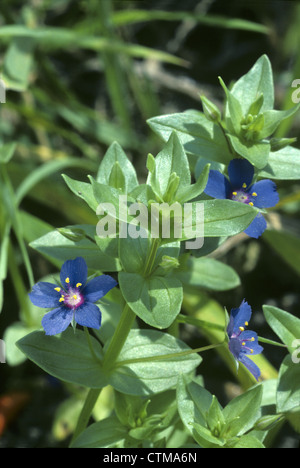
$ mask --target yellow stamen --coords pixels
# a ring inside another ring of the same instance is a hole
[[[247,321],[245,322],[245,326],[248,326],[249,325]]]
[[[256,194],[258,193],[254,192],[253,191],[252,196],[256,197],[258,195]]]
[[[254,352],[252,348],[250,351],[252,355],[253,353]]]
[[[70,280],[68,276],[65,280],[66,283],[70,283]]]
[[[77,299],[77,295],[73,295],[73,297],[76,301]]]
[[[240,331],[244,331],[244,327],[239,327],[239,329]]]
[[[237,192],[232,192],[232,193],[235,197],[237,194]]]
[[[242,342],[242,344],[244,347],[246,343],[244,342]]]
[[[245,188],[247,187],[247,184],[245,183],[243,183],[242,187]]]
[[[79,287],[82,286],[82,283],[77,283],[76,286],[77,289]]]
[[[62,296],[59,300],[59,302],[63,302],[64,300],[64,296]]]
[[[250,341],[253,342],[255,341],[255,338],[253,336]]]
[[[53,289],[56,290],[54,291],[60,292],[61,290],[62,289],[58,287]]]
[[[254,206],[253,202],[249,202],[250,207],[251,206]]]

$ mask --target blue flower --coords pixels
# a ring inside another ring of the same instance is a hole
[[[209,196],[219,199],[229,199],[262,209],[273,207],[278,203],[279,199],[275,183],[268,179],[259,181],[253,184],[254,168],[251,163],[244,159],[234,159],[229,163],[228,170],[229,181],[221,172],[215,170],[211,170],[205,192]],[[258,213],[256,217],[244,232],[251,237],[256,238],[260,237],[267,227],[266,221],[262,213]]]
[[[256,332],[244,329],[248,326],[252,313],[251,308],[247,302],[244,299],[239,307],[231,310],[230,318],[227,330],[229,341],[228,345],[230,351],[236,360],[244,364],[246,368],[250,371],[257,381],[259,379],[261,372],[259,368],[248,356],[260,354],[264,349],[258,344],[258,338]]]
[[[113,278],[108,275],[102,275],[87,282],[88,269],[85,260],[78,256],[76,259],[66,261],[62,266],[60,274],[61,287],[51,283],[45,282],[40,282],[35,285],[29,295],[31,302],[36,306],[44,308],[54,308],[44,316],[42,320],[42,325],[47,335],[54,335],[63,332],[70,324],[73,320],[78,324],[87,327],[99,329],[101,325],[101,311],[94,303],[100,299],[118,284]]]

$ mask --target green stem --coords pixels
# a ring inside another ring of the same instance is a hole
[[[224,345],[225,341],[221,342],[223,343],[214,344],[199,348],[193,349],[188,350],[176,353],[173,353],[155,356],[144,358],[131,359],[117,362],[114,367],[120,367],[125,365],[146,362],[152,362],[161,361],[166,359],[170,359],[187,356],[191,354],[200,353],[219,347]]]
[[[92,356],[95,361],[100,361],[99,356],[98,358],[95,352],[92,344],[90,335],[89,331],[87,327],[84,327],[84,331],[87,338],[89,348]]]
[[[259,342],[261,342],[272,345],[280,347],[288,348],[288,346],[281,343],[276,342],[272,340],[267,339],[259,336],[258,339]]]
[[[192,317],[181,314],[179,314],[175,320],[179,323],[186,323],[199,327],[199,328],[212,329],[223,331],[224,331],[224,326],[219,324],[214,323],[202,320]]]
[[[233,156],[236,156],[236,154],[231,145],[231,143],[227,136],[227,135],[221,122],[218,123],[221,130],[225,139],[230,152],[231,154],[232,152]]]
[[[103,371],[109,372],[115,365],[117,359],[124,345],[135,320],[136,316],[127,303],[126,303],[123,309],[122,314],[113,336],[108,346],[102,362],[102,367]],[[100,390],[91,389],[88,395],[85,403],[78,420],[77,426],[74,433],[72,441],[86,428],[92,411],[99,395]],[[144,272],[145,276],[149,275],[151,273],[156,256],[157,250],[160,244],[159,238],[152,241],[148,258],[146,262],[146,267]],[[93,355],[97,359],[94,352],[88,331],[87,329],[89,346]]]
[[[153,267],[158,249],[160,245],[160,240],[159,238],[157,239],[153,239],[151,243],[149,254],[147,259],[143,275],[145,277],[149,276],[152,272]]]
[[[92,412],[101,391],[101,389],[90,389],[87,395],[84,405],[82,409],[71,441],[71,445],[75,440],[87,426]]]
[[[124,345],[136,317],[134,313],[130,308],[127,303],[124,308],[119,322],[105,354],[103,361],[103,370],[108,370],[112,368],[122,349]]]

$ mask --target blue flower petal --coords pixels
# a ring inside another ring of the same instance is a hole
[[[59,306],[59,300],[62,294],[54,289],[58,287],[54,284],[46,282],[39,282],[33,286],[32,291],[29,295],[31,302],[36,306],[43,308],[51,308]]]
[[[258,239],[263,233],[267,227],[267,223],[264,217],[261,213],[258,213],[258,214],[252,222],[244,232],[246,234],[250,237]]]
[[[87,302],[86,302],[75,310],[75,320],[79,325],[91,328],[98,329],[100,328],[101,324],[101,312],[97,306],[91,303]]]
[[[239,360],[239,357],[241,353],[241,350],[242,346],[240,340],[237,338],[231,338],[228,344],[229,348],[230,351],[237,360]]]
[[[82,291],[82,293],[88,302],[95,302],[100,299],[104,296],[114,287],[118,284],[111,276],[107,275],[101,275],[101,276],[94,278],[90,281],[87,284]]]
[[[65,307],[60,307],[51,311],[44,315],[41,322],[44,329],[47,335],[55,335],[60,333],[64,331],[68,327],[72,320],[73,316],[73,310]]]
[[[246,328],[244,327],[246,327],[245,323],[249,323],[250,319],[251,319],[252,311],[251,306],[244,300],[243,300],[239,308],[233,309],[231,311],[231,316],[233,319],[233,332],[237,333],[240,331],[240,327]]]
[[[80,283],[83,285],[86,283],[88,270],[87,265],[85,261],[82,257],[78,257],[73,260],[67,260],[62,266],[60,274],[61,284],[62,282],[63,287],[70,286],[74,288],[76,287],[76,284]]]
[[[231,187],[229,182],[225,176],[220,172],[216,170],[211,170],[209,174],[208,182],[204,191],[206,194],[214,198],[220,199],[224,199],[228,198],[231,190]]]
[[[258,380],[261,374],[261,372],[258,366],[250,359],[244,354],[241,354],[239,360],[240,362],[244,364],[245,367],[249,370],[256,380]]]
[[[264,348],[258,344],[258,338],[257,334],[253,331],[249,330],[246,330],[240,334],[239,338],[241,342],[245,342],[245,346],[242,346],[242,350],[241,351],[246,354],[249,354],[254,355],[262,353],[262,352]],[[254,338],[254,340],[252,341],[248,341],[252,339]]]
[[[244,183],[248,188],[251,184],[253,179],[254,173],[254,168],[251,163],[250,163],[245,159],[241,159],[233,159],[229,164],[228,169],[228,173],[231,184],[234,189],[241,189]]]
[[[251,188],[251,194],[256,192],[257,196],[252,196],[251,200],[254,204],[255,207],[262,208],[267,208],[274,207],[279,201],[279,196],[276,189],[276,185],[272,180],[266,179],[267,180],[262,180],[254,184]]]

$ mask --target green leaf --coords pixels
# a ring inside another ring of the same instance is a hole
[[[207,164],[202,171],[197,179],[196,183],[182,190],[181,193],[175,196],[175,200],[179,202],[179,203],[183,203],[187,202],[196,198],[202,194],[206,187],[209,175],[210,169],[210,164]]]
[[[248,205],[243,204],[230,200],[221,200],[216,199],[212,200],[205,200],[198,203],[203,203],[204,209],[204,237],[225,237],[234,235],[239,233],[246,229],[256,216],[257,215],[257,211]],[[192,220],[192,224],[186,226],[190,228],[188,234],[185,232],[183,236],[183,240],[189,238],[196,237],[196,229],[197,225],[195,215]],[[196,209],[196,202],[192,202],[193,209]]]
[[[288,146],[276,152],[270,152],[268,162],[266,166],[259,172],[259,177],[264,178],[268,178],[282,180],[295,180],[300,179],[300,150],[291,146]]]
[[[148,238],[139,237],[135,239],[129,236],[125,238],[119,238],[119,252],[120,260],[122,267],[125,272],[132,273],[142,273],[145,267],[146,259],[147,254],[150,243]]]
[[[15,152],[17,144],[15,143],[8,143],[3,145],[2,145],[0,149],[0,164],[9,162],[13,156]]]
[[[123,447],[125,440],[128,435],[128,428],[122,425],[115,415],[110,417],[92,424],[75,439],[71,444],[71,448],[108,448]]]
[[[263,305],[263,311],[265,318],[269,325],[281,340],[284,344],[288,346],[290,352],[294,352],[293,342],[298,339],[300,339],[300,319],[285,311],[273,306]]]
[[[261,139],[267,138],[275,132],[281,122],[295,114],[299,109],[300,103],[289,110],[281,111],[275,110],[271,110],[264,112],[263,117],[264,115],[264,126],[262,131],[260,132],[259,137]]]
[[[28,88],[29,78],[33,61],[33,53],[37,42],[33,38],[27,37],[14,37],[10,44],[4,59],[2,77],[7,88],[17,91],[24,91]]]
[[[229,150],[223,133],[219,126],[207,120],[204,113],[194,110],[190,110],[183,113],[178,113],[150,118],[147,122],[155,133],[162,137],[163,141],[167,141],[174,130],[176,131],[187,154],[193,157],[195,162],[197,158],[205,156],[206,162],[214,161],[219,162],[224,164],[228,164],[232,158],[232,154]]]
[[[206,257],[198,258],[190,257],[182,272],[179,270],[174,273],[186,287],[193,287],[202,288],[219,291],[223,291],[235,288],[240,285],[240,279],[236,272],[229,266],[221,262],[211,258],[204,258]]]
[[[103,357],[102,349],[99,342],[91,336],[90,338],[92,342],[94,351],[99,359],[95,360],[91,354],[84,332],[80,330],[75,331],[70,327],[60,335],[54,336],[46,336],[44,332],[40,331],[36,331],[30,334],[18,341],[17,345],[24,354],[32,361],[46,372],[60,380],[91,388],[102,388],[107,385],[107,378],[101,370],[100,361]]]
[[[62,176],[68,186],[72,192],[85,201],[91,209],[95,212],[96,212],[99,203],[97,201],[94,195],[93,189],[90,183],[84,182],[74,180],[67,176],[63,174]]]
[[[264,100],[261,108],[261,112],[272,110],[274,106],[274,88],[272,67],[269,59],[265,54],[259,58],[250,71],[240,78],[234,85],[231,90],[236,99],[240,102],[244,116],[248,115],[251,106],[262,93]]]
[[[145,278],[138,274],[133,273],[119,272],[119,284],[123,295],[126,301],[135,314],[143,320],[147,324],[160,329],[167,328],[171,325],[180,311],[183,298],[182,284],[179,280],[172,276],[153,276]]]
[[[216,445],[222,445],[224,441],[219,441],[219,439],[213,436],[210,430],[208,429],[206,420],[207,418],[207,412],[213,401],[213,395],[202,386],[199,383],[197,377],[192,381],[190,381],[185,377],[181,375],[178,381],[177,388],[177,400],[179,415],[184,425],[187,430],[202,447],[210,447]]]
[[[278,380],[277,395],[276,394],[277,402],[277,412],[288,412],[300,408],[300,389],[299,385],[300,377],[300,366],[292,361],[291,356],[286,356],[280,368]]]
[[[195,430],[194,436],[195,440],[199,443],[202,448],[214,448],[225,445],[225,440],[213,436],[210,430],[200,424],[194,423],[193,426]]]
[[[223,415],[226,421],[226,428],[223,435],[228,438],[243,434],[253,427],[254,424],[260,415],[260,407],[262,398],[263,388],[261,385],[257,385],[241,395],[232,399],[223,411]]]
[[[241,156],[245,158],[250,162],[256,167],[260,169],[264,168],[267,164],[270,152],[270,143],[266,141],[259,142],[255,143],[243,141],[237,137],[233,135],[228,134],[228,137],[235,151]]]
[[[237,98],[228,90],[224,82],[220,76],[219,78],[220,83],[226,95],[226,99],[227,101],[226,106],[226,110],[225,119],[228,130],[232,133],[239,135],[241,131],[241,123],[244,116],[242,110],[241,105]]]
[[[30,243],[30,247],[36,250],[42,254],[47,258],[51,260],[58,260],[63,262],[69,259],[73,259],[81,255],[85,260],[90,269],[104,271],[117,271],[120,269],[120,265],[117,259],[110,257],[102,252],[94,242],[87,238],[75,242],[65,237],[57,231],[53,231]],[[81,229],[87,227],[84,225],[76,225],[75,228]],[[95,226],[90,226],[95,233],[96,230]]]
[[[134,167],[130,161],[127,157],[121,146],[117,142],[113,142],[109,147],[100,164],[96,178],[97,182],[98,182],[104,185],[110,185],[116,188],[120,188],[115,185],[111,185],[110,180],[111,174],[116,163],[118,163],[119,167],[125,179],[124,193],[127,193],[133,190],[138,184],[136,172]]]
[[[25,325],[21,322],[13,322],[10,326],[6,328],[4,335],[4,341],[6,345],[6,359],[7,363],[11,366],[16,366],[20,364],[26,360],[26,356],[20,350],[16,345],[17,341],[36,329],[36,327],[29,327]]]
[[[203,108],[203,111],[208,120],[217,123],[221,121],[221,113],[217,106],[214,103],[204,96],[201,96],[201,100]]]
[[[242,19],[228,17],[217,15],[212,15],[200,13],[184,11],[144,10],[130,9],[121,10],[115,11],[113,15],[113,21],[115,25],[119,26],[132,24],[149,21],[184,21],[184,20],[196,22],[207,26],[223,28],[246,30],[266,34],[270,31],[263,25]]]
[[[250,434],[249,435],[245,435],[239,438],[236,442],[228,444],[230,448],[238,448],[243,449],[248,448],[252,448],[256,449],[261,448],[265,448],[261,441],[254,436]]]
[[[191,177],[188,160],[182,145],[176,133],[172,132],[166,144],[161,152],[155,157],[155,171],[149,172],[147,183],[155,190],[156,188],[159,190],[159,194],[164,201],[172,202],[174,197],[169,192],[171,189],[171,181],[174,173],[179,177],[180,177],[174,194],[175,196],[176,191],[179,197],[181,192],[191,185]]]
[[[189,354],[185,356],[178,356],[168,357],[168,355],[191,350],[184,342],[166,333],[161,332],[154,330],[131,330],[127,340],[118,358],[117,365],[109,377],[109,382],[114,388],[123,393],[134,395],[148,395],[161,392],[176,386],[179,374],[187,374],[192,373],[202,360],[200,356],[196,354]],[[167,357],[162,358],[163,354]]]
[[[48,50],[65,48],[65,50],[89,49],[95,51],[100,51],[124,54],[131,57],[149,58],[182,66],[187,65],[184,60],[166,52],[146,47],[136,44],[132,44],[110,38],[99,36],[87,35],[77,30],[69,29],[61,27],[50,27],[31,28],[21,25],[6,25],[1,27],[0,34],[0,38],[15,37],[24,39],[35,39],[40,47],[44,47]]]

